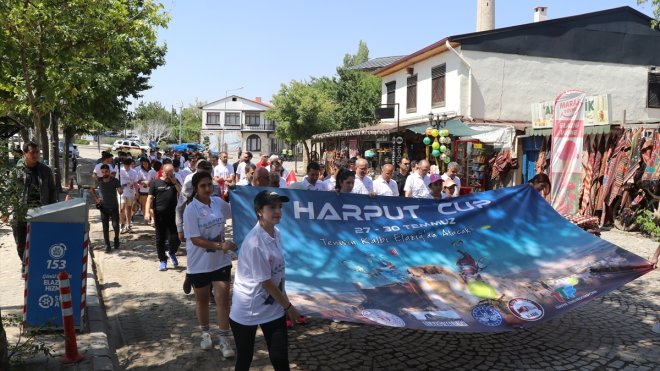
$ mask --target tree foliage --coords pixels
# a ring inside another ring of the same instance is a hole
[[[366,61],[369,57],[369,51],[365,42],[360,40],[356,54],[346,54],[343,59],[343,64],[337,68],[337,75],[332,77],[312,78],[308,81],[293,81],[287,85],[283,85],[279,92],[273,96],[273,108],[266,112],[267,119],[277,121],[276,136],[290,143],[307,140],[313,135],[329,131],[350,129],[375,122],[374,109],[381,101],[381,79],[363,71],[349,68]]]
[[[287,85],[282,84],[278,93],[273,96],[273,107],[267,110],[265,115],[267,119],[277,121],[276,136],[292,143],[303,141],[307,155],[309,156],[309,149],[305,141],[313,135],[337,129],[333,116],[336,108],[336,104],[321,83],[317,81],[306,82],[293,80]]]
[[[156,29],[167,26],[170,17],[162,11],[162,5],[151,0],[29,0],[7,0],[0,2],[0,13],[3,17],[0,41],[0,112],[31,115],[32,123],[37,131],[44,128],[42,121],[48,112],[57,111],[73,125],[73,130],[88,130],[84,123],[93,122],[108,125],[123,121],[129,97],[138,97],[140,92],[149,88],[148,80],[152,70],[164,63],[165,47],[157,44]]]
[[[652,29],[653,28],[657,28],[660,24],[660,0],[650,0],[651,3],[653,8],[653,14],[654,18],[651,22]],[[637,4],[641,4],[649,2],[649,0],[637,0]]]

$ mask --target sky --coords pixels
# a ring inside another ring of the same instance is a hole
[[[250,1],[202,0],[162,0],[165,10],[172,16],[168,28],[158,31],[159,42],[167,45],[166,63],[152,73],[150,81],[152,88],[142,93],[143,97],[134,102],[159,102],[166,107],[189,106],[201,102],[212,102],[233,94],[250,99],[261,97],[268,103],[281,86],[293,80],[306,80],[311,77],[334,76],[346,53],[355,54],[360,40],[367,42],[370,58],[410,54],[446,37],[475,31],[477,0],[450,1],[444,0],[254,0]],[[614,0],[496,0],[495,5],[495,27],[500,28],[533,22],[533,9],[537,6],[548,6],[548,20],[623,6],[629,6],[651,17],[652,9],[650,4],[637,5],[637,0],[620,1]]]

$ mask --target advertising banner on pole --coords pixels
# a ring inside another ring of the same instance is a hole
[[[579,194],[582,181],[582,165],[581,160],[583,145],[585,110],[585,93],[578,91],[566,91],[558,96],[555,101],[554,118],[550,163],[551,199],[551,204],[560,215],[571,214],[577,214],[579,207]]]
[[[282,189],[271,189],[290,198],[290,202],[284,204],[279,228],[286,261],[286,291],[291,301],[306,315],[359,323],[442,331],[481,332],[503,331],[534,325],[553,318],[603,295],[651,270],[650,262],[608,242],[593,236],[565,220],[530,186],[525,185],[463,196],[438,203],[432,200],[397,197],[378,197],[330,192]],[[256,194],[267,188],[238,186],[231,194],[234,238],[239,247],[245,236],[257,224],[253,203]]]

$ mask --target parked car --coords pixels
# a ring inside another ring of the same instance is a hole
[[[137,150],[138,152],[143,149],[147,151],[151,148],[149,146],[137,140],[123,139],[119,139],[113,143],[112,149],[113,151],[124,150]]]
[[[73,154],[76,158],[80,157],[79,151],[76,145],[74,144],[70,144],[69,147],[69,156],[70,158]],[[64,151],[64,143],[63,141],[59,141],[59,153],[60,157],[63,155]]]
[[[170,146],[171,149],[175,151],[183,152],[187,150],[191,152],[201,152],[205,150],[206,149],[204,145],[197,143],[183,143],[181,144],[174,144]]]

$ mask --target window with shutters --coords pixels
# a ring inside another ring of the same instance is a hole
[[[410,113],[412,112],[416,112],[417,94],[417,75],[415,75],[407,78],[407,87],[406,108],[406,112]]]
[[[385,83],[386,88],[387,98],[387,104],[390,105],[395,105],[395,101],[396,81],[393,81],[386,84]]]
[[[432,90],[431,94],[432,100],[432,106],[433,108],[445,106],[445,90],[446,63],[432,68]]]
[[[660,72],[652,71],[654,72],[649,72],[648,83],[648,87],[647,108],[660,108]]]

